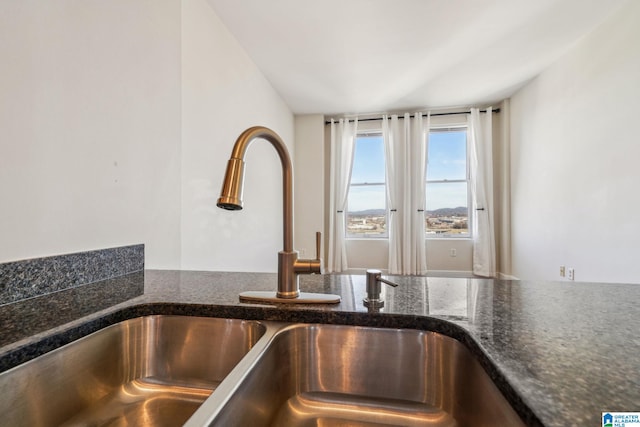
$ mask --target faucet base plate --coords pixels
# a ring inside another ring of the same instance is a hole
[[[280,298],[276,296],[276,292],[264,291],[248,291],[240,293],[239,297],[241,302],[262,302],[284,304],[335,304],[340,302],[341,297],[337,295],[331,294],[311,293],[301,292],[297,298]]]

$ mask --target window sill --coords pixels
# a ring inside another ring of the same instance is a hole
[[[448,236],[438,237],[433,237],[429,236],[424,238],[426,239],[424,240],[441,241],[456,241],[473,240],[473,237],[469,236],[459,237]]]
[[[448,236],[444,237],[425,237],[425,240],[430,241],[470,241],[474,239],[471,237],[455,237]],[[375,241],[388,240],[390,239],[387,237],[347,237],[344,239],[347,241]]]
[[[346,237],[345,240],[350,241],[373,241],[388,240],[388,236],[384,236],[386,237]]]

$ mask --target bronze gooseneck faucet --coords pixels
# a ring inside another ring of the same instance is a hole
[[[320,246],[320,233],[316,233],[316,259],[298,259],[298,252],[293,249],[293,186],[292,165],[288,151],[285,144],[277,134],[269,128],[257,126],[245,130],[236,141],[227,167],[220,197],[217,202],[218,207],[229,210],[242,210],[242,195],[244,180],[244,157],[249,146],[255,139],[260,138],[267,140],[276,150],[281,160],[283,177],[283,250],[278,253],[278,279],[277,292],[253,291],[240,293],[240,301],[294,303],[337,303],[341,298],[337,295],[299,292],[298,275],[303,274],[321,273]]]

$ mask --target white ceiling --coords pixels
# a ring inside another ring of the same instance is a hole
[[[568,50],[579,39],[590,32],[626,0],[315,0],[208,0],[221,19],[293,111],[297,114],[323,113],[334,114],[366,113],[486,104],[506,98]]]

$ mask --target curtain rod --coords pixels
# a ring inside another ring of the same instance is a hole
[[[431,117],[438,116],[446,116],[453,115],[470,114],[470,109],[469,111],[455,112],[431,113],[430,115]],[[371,121],[375,121],[382,120],[382,117],[377,117],[373,118],[358,119],[359,122]],[[492,113],[500,113],[500,108],[492,109]],[[486,109],[478,111],[482,113],[486,113],[488,111]],[[354,122],[354,119],[350,119],[342,118],[350,122]],[[325,121],[325,125],[331,123],[331,119],[327,121]],[[404,116],[398,115],[398,119],[404,119]],[[337,121],[339,119],[333,119]]]

